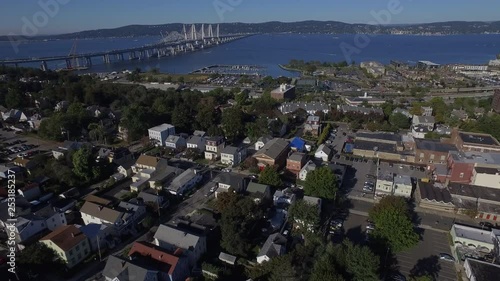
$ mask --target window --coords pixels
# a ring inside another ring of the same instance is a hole
[[[78,251],[80,247],[78,244],[76,247],[76,251]]]
[[[459,177],[462,178],[464,177],[464,173],[460,173]]]
[[[424,158],[424,153],[420,153],[420,158]]]
[[[444,161],[446,157],[445,155],[442,155],[440,158],[441,161]]]
[[[430,156],[430,159],[434,159],[435,157],[434,153],[433,155],[432,153]]]
[[[72,256],[73,254],[73,250],[72,248],[69,252],[69,255]]]

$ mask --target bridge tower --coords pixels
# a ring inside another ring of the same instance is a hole
[[[201,38],[202,36],[201,40],[205,40],[205,29],[204,24],[202,24],[201,29]]]
[[[213,34],[212,26],[213,25],[209,24],[208,29],[208,36],[209,38],[213,38],[214,37]]]
[[[184,40],[187,41],[188,41],[188,38],[185,23],[183,26],[183,30]]]
[[[195,40],[197,40],[196,27],[194,23],[191,28],[191,40],[197,41]]]
[[[219,38],[220,34],[220,28],[219,24],[217,24],[216,31],[216,37]]]

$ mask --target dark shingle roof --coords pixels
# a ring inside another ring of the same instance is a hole
[[[457,151],[457,149],[455,145],[454,144],[450,144],[442,143],[439,141],[427,140],[423,140],[415,139],[416,148],[420,150],[424,150],[442,152]]]
[[[441,203],[452,203],[452,199],[450,193],[447,189],[443,188],[436,187],[432,184],[419,181],[418,184],[417,188],[418,188],[420,192],[421,198],[426,200],[433,201]]]

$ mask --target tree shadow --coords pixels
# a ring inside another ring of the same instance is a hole
[[[411,269],[410,273],[410,277],[430,276],[431,277],[435,280],[437,280],[441,267],[439,263],[439,257],[435,255],[431,255],[433,256],[428,257],[418,260],[414,267]]]
[[[358,244],[362,244],[365,242],[365,238],[366,236],[364,232],[361,227],[362,226],[356,226],[356,227],[348,229],[346,232],[346,237],[348,237],[353,243]]]

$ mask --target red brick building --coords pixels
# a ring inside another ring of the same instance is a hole
[[[459,151],[463,151],[464,152],[468,151],[481,152],[500,152],[500,144],[497,139],[492,136],[488,134],[484,134],[458,131],[457,129],[453,129],[451,136],[451,142],[456,145]]]
[[[295,86],[293,86],[285,84],[281,84],[280,87],[272,91],[271,92],[270,94],[273,99],[278,100],[286,100],[284,99],[290,100],[294,98],[295,98]]]
[[[500,153],[487,153],[465,152],[453,152],[453,151],[449,153],[447,164],[447,168],[448,172],[445,178],[439,178],[436,180],[442,181],[446,181],[458,183],[467,184],[471,183],[472,179],[474,175],[474,167],[481,167],[500,168]]]
[[[305,164],[307,159],[306,154],[298,152],[294,152],[287,158],[286,169],[289,172],[297,176],[299,175],[300,171]]]

